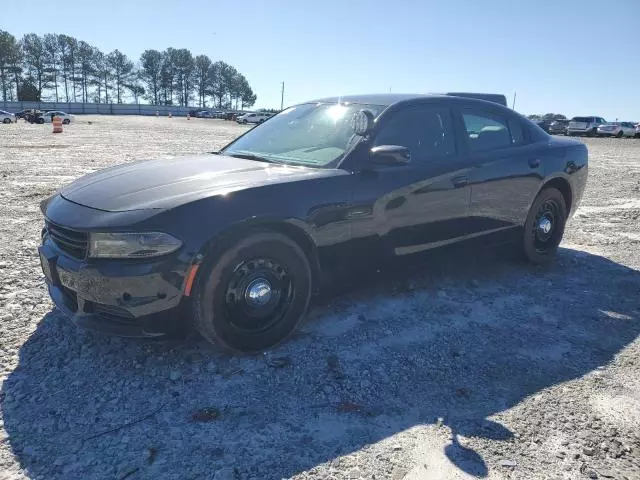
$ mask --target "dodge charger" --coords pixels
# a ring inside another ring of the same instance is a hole
[[[50,295],[57,307],[78,325],[122,336],[156,337],[185,325],[194,326],[206,339],[234,352],[261,352],[285,339],[302,323],[312,295],[360,262],[372,265],[477,238],[489,240],[496,234],[508,231],[525,258],[540,265],[553,261],[567,222],[580,203],[587,177],[588,152],[584,144],[573,139],[552,137],[524,117],[498,103],[452,95],[397,95],[388,94],[319,99],[287,108],[214,153],[167,160],[147,160],[113,167],[83,176],[40,204],[45,220],[39,254]]]

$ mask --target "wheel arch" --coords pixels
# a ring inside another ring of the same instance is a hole
[[[322,272],[316,245],[311,236],[300,223],[294,220],[265,218],[255,219],[235,224],[217,233],[204,244],[196,258],[201,263],[212,261],[218,257],[238,240],[252,234],[262,232],[274,232],[282,234],[292,240],[302,249],[308,260],[312,275],[312,287],[314,292],[318,289],[321,281]],[[198,270],[195,281],[197,283],[202,273],[202,269]]]
[[[567,212],[571,212],[573,204],[573,192],[570,184],[568,180],[562,177],[555,177],[546,181],[542,186],[539,193],[546,188],[551,187],[555,188],[560,191],[563,196],[567,208]]]

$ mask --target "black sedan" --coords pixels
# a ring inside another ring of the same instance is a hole
[[[291,107],[251,130],[214,154],[128,164],[98,171],[74,182],[40,205],[45,218],[40,255],[50,294],[57,306],[80,325],[124,336],[159,336],[172,330],[176,325],[192,323],[209,340],[234,351],[253,352],[269,348],[289,336],[302,321],[313,293],[355,265],[380,262],[475,238],[489,239],[497,232],[512,232],[527,259],[542,265],[553,260],[568,218],[575,212],[583,194],[587,176],[588,151],[582,142],[553,137],[510,109],[482,100],[449,96],[407,95],[375,95],[323,99]]]

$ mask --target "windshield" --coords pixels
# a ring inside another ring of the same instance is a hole
[[[326,167],[339,161],[353,144],[357,138],[353,131],[352,122],[353,115],[362,109],[371,111],[375,118],[385,107],[377,105],[358,105],[326,104],[314,103],[290,107],[261,125],[255,128],[234,142],[221,152],[226,155],[251,156],[277,163],[318,167]]]

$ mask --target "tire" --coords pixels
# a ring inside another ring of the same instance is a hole
[[[62,123],[65,125],[66,125],[70,124],[70,120],[68,119],[64,119]]]
[[[589,133],[588,136],[592,137],[596,137],[597,135],[597,128],[593,128]]]
[[[552,187],[547,187],[540,192],[534,201],[529,211],[523,231],[523,249],[525,257],[531,262],[540,265],[549,265],[554,259],[563,236],[567,218],[567,209],[564,197],[560,191]],[[550,223],[550,231],[545,231],[542,227],[542,221],[545,217]]]
[[[35,123],[41,125],[45,123],[45,119],[43,118],[37,118],[35,121]]]
[[[301,323],[308,308],[312,290],[312,277],[308,259],[300,247],[291,239],[281,234],[268,232],[259,232],[244,238],[219,255],[213,255],[204,262],[202,274],[197,281],[193,307],[195,328],[209,341],[233,352],[252,353],[263,351],[283,341],[292,334]],[[260,295],[260,287],[264,287],[264,281],[271,288],[269,293]],[[256,297],[252,300],[248,297],[252,287]]]
[[[244,119],[243,121],[242,119],[242,124],[246,125],[248,123],[246,119]]]

